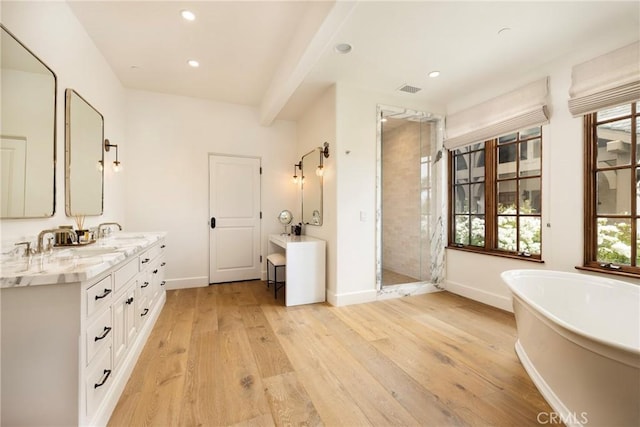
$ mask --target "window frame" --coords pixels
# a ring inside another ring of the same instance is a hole
[[[597,163],[598,152],[597,147],[599,125],[622,120],[629,118],[631,122],[631,137],[630,160],[628,165],[614,166],[609,170],[630,170],[631,191],[637,188],[636,177],[636,171],[640,169],[640,163],[637,158],[638,143],[637,138],[637,129],[640,118],[640,100],[631,103],[631,115],[620,116],[598,122],[597,117],[598,112],[585,115],[583,122],[584,146],[584,232],[583,265],[575,267],[578,269],[637,278],[640,277],[640,264],[637,259],[638,245],[638,221],[640,217],[637,204],[637,198],[630,192],[630,215],[609,214],[599,216],[611,218],[631,218],[631,265],[602,262],[597,259],[598,246],[597,223],[598,216],[597,207],[597,172],[604,168],[598,168]]]
[[[519,166],[516,166],[515,177],[510,179],[517,182],[516,198],[518,197],[520,181],[524,179],[535,178],[540,179],[540,194],[541,206],[539,215],[532,215],[540,217],[540,241],[541,249],[540,254],[527,253],[522,251],[510,251],[498,248],[498,183],[506,180],[498,177],[499,147],[510,144],[499,144],[499,138],[495,138],[470,144],[471,147],[484,143],[484,182],[485,188],[484,199],[485,235],[484,246],[477,246],[466,244],[456,243],[455,238],[456,229],[455,194],[455,160],[457,148],[448,151],[448,217],[450,223],[448,227],[448,243],[447,248],[457,250],[542,263],[542,208],[542,168],[544,132],[540,124],[540,132],[532,137],[521,138],[520,133],[535,126],[515,131],[518,135],[515,141],[516,159],[517,165],[521,163],[520,150],[523,144],[527,144],[536,139],[540,139],[540,174],[533,176],[519,176]],[[533,216],[517,212],[515,216],[518,229],[517,237],[519,241],[519,218]],[[473,184],[470,179],[469,185]],[[469,211],[470,216],[474,215]]]

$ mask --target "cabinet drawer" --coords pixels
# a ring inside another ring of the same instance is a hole
[[[111,385],[111,381],[113,376],[111,360],[111,347],[106,347],[99,355],[95,362],[88,371],[85,380],[87,417],[90,419],[99,407]]]
[[[109,275],[91,287],[86,291],[87,299],[87,315],[88,317],[102,308],[110,305],[112,300],[113,290],[112,279],[111,275]]]
[[[98,317],[95,320],[87,329],[86,333],[87,351],[87,365],[90,364],[97,353],[106,346],[111,346],[113,333],[113,328],[111,306]]]
[[[137,260],[133,259],[125,265],[118,270],[114,272],[114,292],[116,293],[120,291],[124,287],[127,282],[137,274],[139,270],[139,266]]]
[[[147,267],[151,263],[161,254],[163,250],[161,247],[163,244],[157,245],[149,249],[143,253],[139,256],[140,266],[140,271]]]

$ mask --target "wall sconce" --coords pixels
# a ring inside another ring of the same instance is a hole
[[[323,147],[319,147],[320,155],[320,160],[319,165],[316,170],[316,175],[319,176],[323,176],[324,173],[323,158],[328,158],[329,156],[329,144],[328,142],[324,142]]]
[[[294,173],[292,179],[292,180],[294,184],[297,184],[302,181],[300,179],[297,175],[297,169],[300,169],[302,172],[302,160],[299,161],[301,162],[294,164]]]
[[[116,144],[110,144],[109,140],[105,138],[104,145],[104,151],[109,152],[111,147],[115,147],[116,151],[116,158],[114,162],[113,163],[113,168],[114,172],[119,172],[121,169],[121,163],[118,159],[118,145]]]

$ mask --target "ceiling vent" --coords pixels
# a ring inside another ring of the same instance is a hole
[[[418,92],[419,91],[423,89],[406,84],[403,85],[397,90],[413,94]]]

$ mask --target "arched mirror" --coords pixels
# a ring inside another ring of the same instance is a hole
[[[65,115],[65,159],[66,169],[65,178],[66,200],[66,215],[71,216],[80,216],[101,215],[103,211],[103,179],[104,151],[103,116],[83,98],[72,89],[66,89]]]
[[[0,110],[0,169],[1,173],[0,186],[0,217],[5,218],[36,218],[53,216],[55,209],[56,98],[57,80],[53,71],[49,68],[12,34],[5,27],[0,25],[0,82],[1,103]]]

